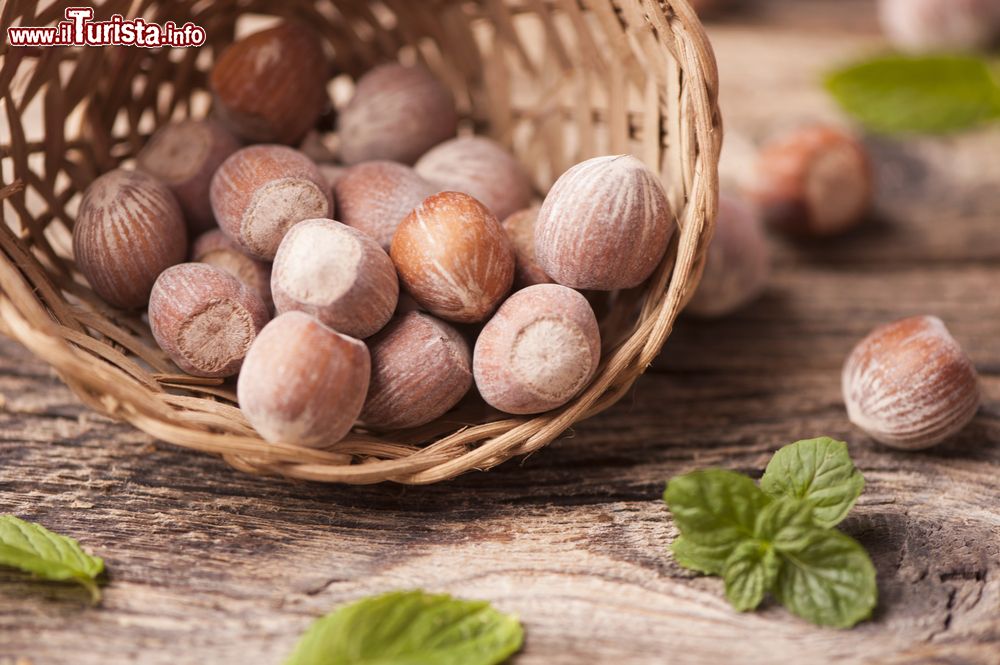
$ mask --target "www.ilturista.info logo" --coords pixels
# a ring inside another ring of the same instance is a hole
[[[43,27],[8,27],[8,39],[11,46],[33,46],[38,47],[61,46],[134,46],[148,48],[202,46],[206,40],[206,29],[189,22],[179,27],[171,20],[163,24],[149,23],[140,18],[126,19],[121,14],[115,14],[107,21],[93,21],[94,9],[87,7],[70,7],[65,10],[65,19],[55,26]]]

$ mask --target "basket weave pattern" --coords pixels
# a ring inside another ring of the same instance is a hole
[[[0,330],[46,361],[89,407],[175,445],[220,455],[240,470],[316,481],[354,483],[432,483],[538,450],[578,422],[614,405],[658,354],[696,283],[715,219],[718,189],[717,167],[721,136],[714,58],[703,31],[686,0],[384,0],[377,2],[322,0],[213,2],[109,0],[95,4],[95,21],[117,13],[158,23],[192,21],[206,29],[209,41],[202,49],[76,48],[14,48],[4,43],[0,68],[0,196],[4,220],[0,230]],[[661,174],[680,228],[660,268],[643,287],[619,294],[601,324],[606,346],[601,368],[592,383],[563,409],[537,416],[516,418],[488,412],[471,402],[420,430],[376,434],[359,430],[324,450],[267,444],[256,435],[237,408],[232,384],[180,374],[156,345],[140,316],[115,310],[95,297],[74,268],[69,239],[81,193],[96,176],[133,157],[156,127],[171,120],[208,113],[207,73],[213,60],[238,32],[240,15],[255,13],[298,18],[317,28],[332,49],[339,84],[347,85],[376,63],[392,60],[424,63],[454,90],[465,127],[493,137],[512,149],[532,175],[541,193],[572,164],[599,154],[633,153]],[[0,15],[0,27],[51,25],[62,19],[63,3],[7,0]]]

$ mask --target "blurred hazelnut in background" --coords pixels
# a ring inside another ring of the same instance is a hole
[[[922,53],[942,51],[970,51],[983,50],[995,45],[1000,41],[1000,0],[879,0],[879,15],[883,30],[894,47],[909,53]]]

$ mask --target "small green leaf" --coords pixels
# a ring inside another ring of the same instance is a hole
[[[986,61],[973,56],[944,55],[938,56],[912,56],[890,55],[855,64],[834,72],[827,77],[826,86],[844,109],[856,117],[871,130],[884,133],[946,133],[968,128],[987,121],[1000,119],[1000,89]]]
[[[755,609],[763,599],[766,592],[773,584],[778,574],[781,562],[774,549],[764,542],[753,540],[746,540],[739,544],[733,551],[726,563],[724,577],[727,598],[736,610],[742,612]]]
[[[103,560],[85,553],[76,540],[55,533],[37,524],[22,520],[12,515],[0,515],[0,565],[14,567],[50,581],[72,581],[80,584],[88,590],[95,602],[100,600],[100,591],[95,579],[105,569]]]
[[[817,525],[827,527],[836,526],[846,516],[863,490],[864,479],[851,460],[846,443],[825,437],[796,442],[786,446],[777,451],[770,461],[760,482],[760,488],[772,498],[787,497],[811,502],[814,507],[814,520]]]
[[[683,567],[702,573],[712,575],[722,575],[725,568],[725,563],[732,550],[731,544],[727,543],[720,546],[706,546],[693,543],[682,535],[676,538],[671,547],[675,560]]]
[[[711,547],[734,547],[740,542],[754,536],[756,515],[770,500],[750,478],[726,470],[710,469],[690,473],[671,479],[664,494],[664,498],[682,535],[695,544]]]
[[[816,526],[813,507],[810,502],[792,498],[781,498],[771,502],[757,515],[756,532],[758,539],[769,543],[777,549],[792,552],[799,551],[807,545]]]
[[[303,635],[285,665],[491,665],[502,662],[519,650],[523,640],[523,630],[515,617],[497,612],[487,602],[458,600],[446,595],[433,595],[418,591],[389,593],[364,599],[341,608],[315,621]]]
[[[874,567],[867,553],[859,543],[838,531],[815,528],[806,546],[797,552],[781,552],[782,564],[772,592],[789,611],[816,624],[842,628],[850,627],[869,617],[877,601],[877,590]]]

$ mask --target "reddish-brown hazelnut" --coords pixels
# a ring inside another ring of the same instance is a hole
[[[516,262],[514,288],[519,289],[536,284],[549,283],[554,282],[537,264],[535,253],[534,231],[540,207],[536,206],[515,213],[504,220],[502,225],[510,241],[515,254]]]
[[[347,434],[359,415],[367,392],[371,369],[369,352],[364,343],[336,332],[304,312],[288,312],[278,316],[265,326],[247,353],[237,385],[238,402],[247,420],[264,439],[272,443],[285,443],[313,447],[323,447],[337,442]]]
[[[813,126],[794,131],[766,145],[760,153],[754,178],[748,189],[749,197],[759,208],[766,224],[774,229],[794,235],[813,236],[830,236],[845,232],[861,222],[872,205],[873,193],[873,178],[867,151],[854,137],[836,128],[825,126]]]
[[[719,210],[713,239],[709,249],[703,276],[695,294],[685,310],[697,316],[708,318],[725,316],[743,307],[758,297],[766,287],[771,267],[771,254],[764,227],[756,211],[741,200],[724,194],[720,197]]]
[[[514,414],[533,414],[555,409],[569,401],[587,385],[598,369],[600,358],[600,335],[596,318],[586,298],[575,290],[556,284],[539,284],[516,292],[503,304],[482,330],[475,345],[473,369],[476,384],[484,400],[498,410]]]
[[[457,191],[469,194],[484,204],[500,219],[504,219],[515,212],[530,205],[533,193],[532,183],[522,166],[506,149],[496,142],[485,137],[471,136],[452,139],[433,148],[418,161],[415,167],[417,173],[442,191]]]
[[[137,155],[137,168],[158,178],[172,190],[182,210],[190,231],[195,234],[216,227],[210,199],[210,185],[212,176],[222,163],[241,146],[236,139],[218,122],[211,120],[199,120],[190,119],[167,124],[157,130],[146,145]]]
[[[256,145],[239,150],[227,159],[213,177],[211,185],[211,201],[215,216],[221,229],[251,255],[262,260],[272,260],[283,237],[294,224],[306,219],[330,217],[332,204],[328,185],[314,163],[296,150],[279,145]]]
[[[186,263],[170,267],[158,277],[151,292],[148,314],[151,330],[158,344],[183,371],[196,376],[209,377],[228,377],[237,373],[252,342],[269,319],[269,313],[263,301],[255,291],[228,273],[209,265],[198,263]]]
[[[271,265],[247,255],[238,244],[217,228],[203,234],[194,242],[191,255],[193,261],[210,265],[223,270],[235,277],[258,293],[269,310],[274,309],[270,289]]]
[[[419,304],[433,314],[450,321],[473,323],[486,319],[512,287],[514,270],[514,255],[510,243],[496,218],[487,208],[470,196],[455,192],[443,192],[429,197],[402,221],[393,239],[390,254],[404,286]]]
[[[956,434],[971,421],[979,407],[981,396],[977,374],[972,363],[940,319],[930,316],[916,316],[878,327],[855,347],[844,365],[842,380],[843,394],[850,420],[880,443],[905,450],[916,450],[933,446]]]
[[[614,290],[638,286],[652,274],[663,257],[674,228],[674,220],[663,187],[656,174],[635,157],[622,155],[593,158],[571,168],[557,180],[542,204],[535,229],[536,259],[542,270],[558,283],[580,289]]]
[[[451,326],[427,314],[410,312],[395,319],[381,332],[368,342],[372,363],[372,376],[366,402],[361,414],[361,420],[367,426],[384,430],[416,427],[433,421],[454,407],[472,386],[471,353],[467,343],[460,333]]]
[[[187,234],[182,212],[174,196],[166,186],[154,177],[142,172],[117,169],[105,174],[93,181],[84,193],[73,230],[73,246],[77,266],[98,295],[113,306],[124,308],[137,308],[145,305],[157,276],[168,267],[184,261],[187,249]]]
[[[449,90],[428,71],[421,66],[407,66],[393,63],[379,66],[366,73],[357,83],[354,95],[339,117],[340,157],[343,162],[350,165],[376,160],[386,160],[412,164],[423,154],[432,147],[456,134],[458,119],[453,98]]]
[[[296,310],[306,312],[337,331],[354,337],[365,338],[379,331],[390,320],[397,305],[399,287],[395,269],[390,258],[373,239],[357,230],[330,219],[314,219],[301,222],[291,229],[280,246],[273,265],[271,289],[278,313]]]
[[[439,190],[418,175],[412,168],[395,162],[375,161],[360,164],[350,168],[338,180],[334,188],[338,220],[367,234],[376,240],[387,252],[390,247],[393,235],[404,218],[426,198]]]
[[[210,81],[218,115],[235,134],[248,141],[287,144],[297,144],[316,123],[327,102],[326,85],[329,67],[319,37],[310,29],[297,23],[286,22],[243,38],[225,49],[212,69]]]

